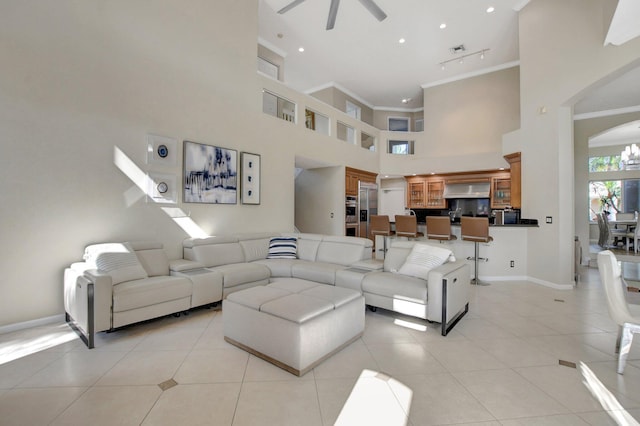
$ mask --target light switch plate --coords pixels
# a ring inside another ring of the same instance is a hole
[[[551,224],[552,222],[552,218],[551,216],[547,216],[546,218],[546,222],[547,224]]]

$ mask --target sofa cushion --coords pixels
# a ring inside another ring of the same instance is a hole
[[[271,271],[271,277],[292,277],[292,266],[296,263],[300,261],[296,259],[263,259],[253,262],[255,263],[264,265],[268,267]]]
[[[293,237],[275,237],[270,240],[269,244],[269,248],[268,252],[267,259],[297,259],[297,238]]]
[[[319,316],[334,309],[334,305],[328,301],[295,293],[293,293],[263,304],[260,309],[261,311],[292,322],[300,324]]]
[[[434,268],[443,264],[448,261],[456,261],[451,250],[433,246],[426,244],[422,244],[416,243],[410,253],[405,262],[398,271],[400,274],[407,275],[427,280],[429,271]]]
[[[319,234],[312,234],[303,233],[299,234],[283,234],[283,236],[290,237],[297,237],[297,255],[298,259],[309,261],[316,261],[316,258],[319,246],[323,239],[323,236]]]
[[[380,272],[376,271],[367,274],[363,279],[362,284],[362,290],[366,293],[370,293],[395,299],[414,302],[424,304],[427,302],[427,282],[423,279],[390,272]]]
[[[85,259],[87,263],[109,274],[112,279],[112,284],[118,284],[127,281],[147,278],[147,273],[139,261],[134,251],[128,243],[107,243],[88,246],[85,250]]]
[[[227,296],[227,300],[229,300],[239,304],[256,310],[260,310],[260,308],[263,304],[289,294],[290,292],[282,289],[269,287],[270,286],[256,286],[240,291],[232,293]]]
[[[267,236],[263,237],[257,236],[254,238],[248,237],[239,237],[239,243],[242,248],[245,257],[245,261],[250,262],[266,258],[268,254],[269,248],[269,243],[271,236]]]
[[[342,265],[327,263],[317,262],[297,261],[292,267],[292,277],[299,278],[320,283],[335,285],[336,270],[345,269],[348,267]]]
[[[148,250],[138,250],[135,252],[140,262],[147,273],[149,277],[156,276],[165,276],[170,274],[169,269],[169,261],[167,256],[163,249],[150,249]]]
[[[194,238],[183,241],[184,253],[184,258],[190,260],[198,262],[206,267],[212,267],[229,264],[245,262],[245,256],[242,247],[236,237],[230,237],[221,236],[217,237],[209,237],[201,239]]]
[[[253,262],[254,263],[238,263],[223,265],[208,269],[220,272],[223,276],[223,287],[226,288],[233,287],[239,285],[268,280],[270,276],[270,269],[264,265]]]
[[[332,303],[336,309],[345,304],[360,297],[361,295],[359,291],[354,291],[350,289],[332,286],[322,285],[319,285],[300,292],[300,294],[328,301]]]
[[[315,261],[338,264],[347,266],[362,260],[367,247],[370,255],[372,252],[373,241],[367,239],[342,236],[325,236],[318,249],[317,255]]]
[[[190,297],[192,293],[192,285],[190,280],[184,277],[166,276],[158,276],[137,280],[124,282],[113,287],[113,312],[120,312],[157,304],[186,297]]]

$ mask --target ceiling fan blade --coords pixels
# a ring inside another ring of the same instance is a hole
[[[330,30],[334,28],[335,23],[339,6],[340,0],[331,0],[331,1],[328,18],[327,23],[326,30]]]
[[[372,0],[359,0],[362,5],[379,21],[380,21],[384,20],[387,16],[385,12]]]
[[[284,7],[277,11],[278,14],[283,14],[295,7],[304,2],[306,0],[295,0],[293,1]]]

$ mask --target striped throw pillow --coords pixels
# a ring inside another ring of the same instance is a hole
[[[407,257],[406,261],[398,271],[401,275],[402,274],[424,279],[428,279],[428,274],[430,270],[449,261],[455,262],[455,258],[451,250],[424,244],[416,243]]]
[[[267,254],[267,259],[297,259],[297,239],[294,237],[275,237],[270,240],[268,255]]]
[[[143,279],[148,277],[147,273],[139,261],[134,251],[128,243],[107,243],[89,246],[85,249],[85,259],[89,264],[94,265],[98,269],[111,275],[113,285],[128,281]]]

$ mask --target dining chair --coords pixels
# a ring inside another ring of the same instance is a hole
[[[640,240],[640,216],[639,216],[636,223],[635,228],[631,231],[629,233],[633,239],[634,251],[635,254],[637,254],[639,250]],[[629,248],[627,245],[627,250],[629,250]]]
[[[418,238],[424,236],[424,233],[417,231],[417,219],[415,215],[395,215],[395,232],[397,237]]]
[[[626,237],[627,231],[626,229],[621,229],[611,228],[608,218],[606,214],[602,213],[601,215],[606,231],[607,236],[604,247],[617,247],[617,242],[619,238],[622,239]],[[611,238],[614,240],[610,242]]]
[[[634,334],[640,333],[640,305],[629,305],[625,297],[626,285],[622,277],[621,268],[614,254],[608,250],[600,252],[597,256],[597,262],[600,276],[605,292],[609,314],[612,320],[618,325],[619,329],[615,351],[618,355],[618,360],[617,373],[622,375],[629,354]]]
[[[599,232],[598,244],[599,246],[604,248],[608,239],[607,231],[604,224],[603,218],[601,213],[597,213],[596,216]]]

